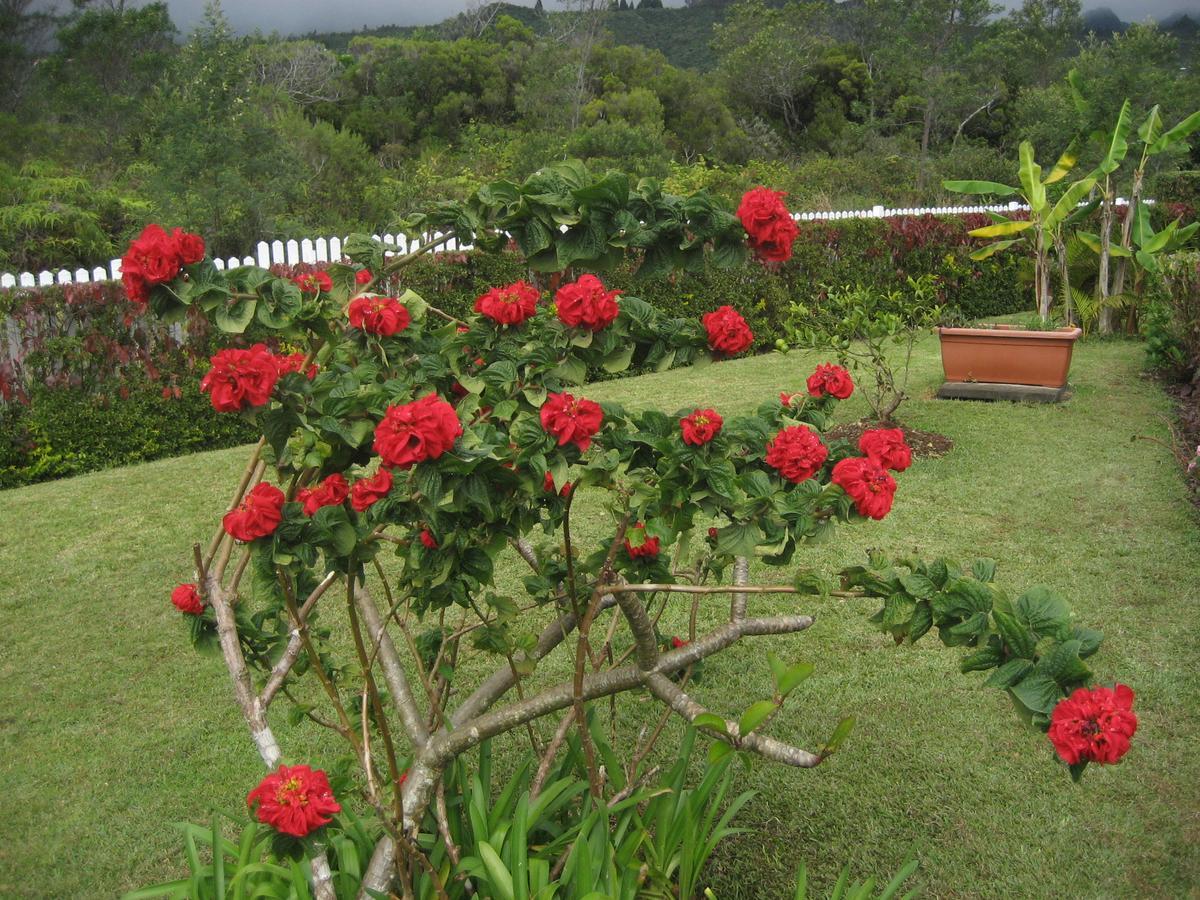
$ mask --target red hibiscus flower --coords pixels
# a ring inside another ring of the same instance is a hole
[[[317,271],[296,276],[291,280],[305,293],[317,294],[323,291],[327,292],[332,289],[332,280],[328,273],[323,271]]]
[[[620,308],[615,298],[622,292],[618,290],[607,291],[598,277],[586,273],[574,282],[562,285],[556,292],[554,300],[558,317],[565,325],[598,331],[610,325],[618,316]]]
[[[602,410],[598,403],[582,398],[577,399],[569,393],[548,393],[548,398],[540,410],[540,418],[543,429],[557,438],[559,447],[573,442],[581,452],[586,451],[590,445],[591,439],[600,429],[602,422]]]
[[[257,801],[256,815],[259,822],[270,825],[280,832],[302,838],[330,822],[333,815],[342,810],[333,796],[325,771],[311,769],[308,765],[289,766],[281,765],[277,771],[267,775],[247,797],[247,806],[252,809]]]
[[[200,383],[200,390],[209,393],[212,405],[217,411],[228,412],[265,404],[269,400],[280,373],[277,358],[262,344],[256,344],[248,349],[229,348],[218,352],[211,359],[211,368],[203,377]]]
[[[345,501],[349,493],[350,488],[343,475],[339,473],[334,473],[322,481],[318,487],[302,489],[297,496],[297,501],[302,503],[305,515],[310,516],[314,515],[317,510],[325,506],[339,505]]]
[[[276,356],[275,359],[279,376],[291,373],[297,373],[301,371],[307,355],[303,351],[290,354]],[[310,363],[305,371],[306,378],[310,381],[314,379],[318,371],[318,366],[314,363]]]
[[[355,276],[355,283],[360,286],[362,285],[369,284],[373,279],[372,273],[367,269],[361,269],[356,271]]]
[[[543,490],[547,493],[556,493],[556,487],[555,482],[551,472],[547,471],[544,476],[543,483]],[[560,497],[565,498],[569,496],[573,488],[573,483],[569,481],[564,483],[562,489],[558,492]]]
[[[736,213],[747,233],[749,247],[759,259],[770,262],[783,262],[791,258],[793,245],[799,229],[782,199],[787,195],[761,186],[744,193]]]
[[[122,281],[129,299],[136,304],[142,305],[147,303],[150,286],[169,282],[175,278],[183,265],[190,265],[203,259],[205,249],[203,239],[198,235],[185,232],[177,227],[170,236],[160,225],[151,223],[131,243],[122,260]]]
[[[477,298],[474,310],[501,325],[518,325],[534,315],[540,294],[538,290],[523,279],[504,287],[493,288]]]
[[[437,549],[439,545],[436,539],[427,527],[420,532],[419,538],[424,547],[430,550]]]
[[[707,332],[708,344],[712,350],[729,355],[735,355],[749,348],[753,341],[753,333],[742,316],[730,306],[726,305],[702,316],[701,320]]]
[[[422,461],[438,458],[452,447],[463,430],[452,405],[432,393],[422,398],[406,404],[388,407],[382,420],[376,428],[373,449],[381,457],[384,465],[406,469]]]
[[[671,645],[673,649],[679,649],[688,645],[690,642],[684,640],[677,636],[673,636],[671,639]]]
[[[868,458],[854,457],[841,460],[833,468],[832,481],[843,488],[848,496],[852,499],[859,514],[878,520],[884,519],[892,507],[896,486],[895,480],[882,466]]]
[[[182,264],[179,242],[169,234],[158,224],[150,224],[132,241],[122,261],[122,272],[137,273],[149,284],[157,284],[170,281],[178,274]]]
[[[1076,689],[1069,697],[1059,701],[1052,713],[1048,736],[1059,756],[1070,766],[1082,762],[1115,763],[1130,749],[1130,739],[1136,731],[1138,723],[1137,716],[1132,710],[1134,692],[1126,685],[1116,684],[1112,690],[1102,686]]]
[[[124,268],[123,263],[122,283],[128,299],[133,303],[139,306],[144,306],[148,303],[149,295],[149,286],[145,280],[140,274]]]
[[[854,385],[848,370],[836,365],[827,363],[818,365],[815,371],[807,380],[808,395],[815,397],[831,396],[843,400],[851,396],[854,389]]]
[[[906,470],[912,463],[912,452],[904,437],[903,430],[897,429],[877,429],[864,432],[860,438],[858,445],[860,451],[879,465],[897,472]]]
[[[636,545],[631,542],[630,537],[626,537],[624,544],[626,551],[631,559],[646,558],[654,558],[658,556],[660,551],[660,539],[656,536],[648,536],[645,532],[645,523],[638,522],[630,530],[630,536],[640,541]]]
[[[183,265],[192,265],[203,260],[205,253],[205,243],[200,235],[186,232],[176,226],[172,233],[172,238],[175,242],[180,260]]]
[[[192,615],[203,615],[204,605],[200,597],[195,584],[189,583],[187,584],[180,584],[172,591],[171,601],[176,608],[184,613]]]
[[[361,513],[378,501],[389,494],[393,486],[393,477],[391,471],[385,468],[380,468],[374,476],[357,480],[351,488],[350,493],[351,506],[357,512]]]
[[[779,471],[781,476],[794,483],[799,483],[811,477],[821,468],[828,456],[828,449],[821,441],[819,435],[806,426],[800,425],[785,428],[778,432],[767,447],[766,460],[767,464]]]
[[[350,325],[367,333],[385,337],[390,337],[407,328],[411,322],[411,316],[407,308],[395,298],[374,296],[356,298],[350,302],[348,310]]]
[[[223,518],[223,527],[228,534],[238,541],[247,542],[272,534],[276,529],[282,520],[282,508],[285,501],[285,495],[280,489],[270,484],[263,482],[255,486],[245,497],[239,506],[226,514]]]
[[[723,426],[723,418],[712,409],[696,409],[693,413],[680,420],[683,441],[689,445],[698,446],[706,444],[719,434]]]

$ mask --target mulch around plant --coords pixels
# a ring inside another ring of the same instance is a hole
[[[923,431],[901,425],[892,427],[900,427],[908,444],[912,449],[914,458],[939,458],[949,452],[953,447],[953,441],[946,436],[938,433]],[[856,446],[861,435],[866,431],[883,427],[879,423],[864,419],[835,426],[828,431],[828,437],[832,439],[843,439]]]

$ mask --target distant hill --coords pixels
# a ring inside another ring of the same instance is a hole
[[[1111,9],[1105,7],[1089,10],[1083,13],[1083,18],[1085,30],[1094,33],[1103,38],[1108,37],[1114,34],[1124,32],[1127,26]]]
[[[710,48],[713,26],[723,20],[729,2],[710,2],[676,8],[612,10],[604,23],[616,45],[638,45],[661,51],[673,65],[709,71],[716,63]],[[433,26],[384,26],[351,32],[311,33],[304,37],[320,42],[335,52],[344,52],[355,37],[364,36],[387,37],[427,37],[453,39],[471,32],[466,16],[458,15]],[[562,14],[557,12],[538,13],[532,7],[501,3],[496,16],[509,15],[540,33],[546,30],[551,17]]]

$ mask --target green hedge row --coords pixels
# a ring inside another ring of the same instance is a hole
[[[181,396],[164,395],[162,388],[148,383],[122,397],[91,394],[77,389],[45,389],[35,392],[27,405],[11,404],[0,406],[0,489],[203,450],[235,446],[256,440],[259,435],[253,424],[240,416],[217,413],[195,383],[180,390]]]
[[[1032,309],[1030,290],[1020,280],[1021,259],[1016,253],[973,262],[968,254],[979,245],[965,232],[988,222],[985,217],[939,218],[927,217],[802,223],[793,258],[775,271],[754,264],[731,270],[709,268],[705,272],[639,280],[632,273],[632,265],[600,273],[607,286],[640,297],[674,316],[695,317],[727,303],[742,312],[755,333],[757,349],[770,349],[781,336],[791,302],[818,305],[825,287],[860,283],[886,291],[903,287],[906,277],[932,273],[939,284],[939,299],[952,319],[974,320]],[[454,315],[465,315],[483,290],[530,276],[517,253],[488,254],[471,252],[442,254],[418,262],[404,271],[403,284]]]
[[[24,387],[24,403],[0,404],[0,488],[195,451],[237,445],[258,437],[240,417],[215,413],[196,386],[205,366],[192,361],[199,353],[172,352],[145,362],[161,367],[132,378],[126,350],[145,343],[137,336],[158,326],[150,322],[132,328],[123,316],[87,315],[92,327],[106,332],[107,340],[44,342],[25,363],[38,359],[41,372],[93,372],[83,384],[44,379]],[[648,301],[673,316],[696,317],[726,303],[742,312],[755,332],[757,350],[772,348],[793,301],[818,304],[825,286],[863,283],[885,291],[903,286],[906,276],[931,273],[938,279],[940,299],[954,318],[973,319],[1022,311],[1031,305],[1019,278],[1021,260],[1013,254],[974,263],[967,254],[977,245],[965,232],[987,221],[982,217],[936,219],[926,217],[803,223],[792,260],[774,271],[758,265],[638,280],[628,265],[601,274],[607,285]],[[518,253],[445,253],[420,260],[404,271],[402,283],[449,313],[465,316],[485,289],[531,276]],[[41,314],[79,305],[59,289],[48,289],[36,298]],[[92,301],[108,312],[113,299],[102,291]],[[188,331],[197,349],[215,337]],[[300,266],[277,272],[288,276],[314,267]],[[17,310],[0,302],[0,311],[14,316]]]

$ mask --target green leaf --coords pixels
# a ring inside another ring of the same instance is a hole
[[[768,700],[760,700],[752,704],[741,716],[738,723],[739,735],[744,736],[753,731],[778,709],[774,701]]]
[[[728,734],[726,722],[722,717],[710,712],[704,712],[696,716],[692,721],[692,725],[697,728],[704,728],[712,730],[722,734]]]
[[[580,385],[584,384],[587,378],[587,367],[583,360],[573,356],[569,356],[549,372],[550,375],[558,378],[566,383]]]
[[[1034,672],[1010,688],[1012,694],[1029,712],[1050,715],[1056,705],[1063,696],[1062,690],[1054,680],[1045,675]]]
[[[836,751],[850,734],[855,724],[855,717],[850,716],[841,720],[835,729],[832,735],[820,754],[823,757],[827,756]]]
[[[800,663],[788,668],[781,676],[776,679],[776,688],[781,697],[786,697],[810,676],[816,668],[813,663]]]
[[[626,345],[615,350],[603,358],[601,366],[605,372],[616,373],[624,371],[630,366],[636,346],[632,341]]]
[[[937,592],[937,588],[929,578],[919,573],[900,575],[900,581],[906,592],[916,599],[928,600]]]
[[[719,530],[717,540],[717,552],[734,556],[754,556],[756,546],[766,538],[757,523],[748,523],[734,523]]]
[[[1039,637],[1053,636],[1060,639],[1065,638],[1069,630],[1070,610],[1065,600],[1056,593],[1047,588],[1041,586],[1032,588],[1021,596],[1016,602],[1015,611],[1017,618]]]
[[[239,334],[244,332],[254,317],[257,301],[253,299],[242,299],[231,305],[223,304],[216,309],[215,322],[218,328],[225,332]]]
[[[969,258],[975,261],[982,261],[997,253],[1021,242],[1021,239],[1009,239],[1007,240],[997,241],[969,254]]]
[[[977,194],[993,194],[1000,197],[1011,196],[1018,192],[1016,188],[996,182],[977,180],[948,180],[943,182],[943,187],[947,190],[958,193]]]
[[[1121,162],[1127,154],[1128,148],[1127,138],[1131,128],[1130,112],[1131,108],[1130,101],[1126,98],[1120,110],[1104,157],[1097,167],[1094,176],[1111,174],[1119,168]]]
[[[969,236],[986,238],[1001,237],[1019,233],[1033,226],[1035,222],[1028,220],[1014,220],[977,228],[968,232]]]
[[[1008,661],[999,666],[985,681],[985,685],[992,687],[1008,688],[1022,679],[1033,669],[1033,663],[1027,659],[1015,658]]]
[[[1019,657],[1029,660],[1033,657],[1036,640],[1024,624],[1018,620],[1016,616],[1010,612],[999,608],[993,608],[992,617],[1001,637],[1011,653]]]
[[[1200,128],[1200,110],[1198,110],[1161,135],[1146,150],[1151,155],[1155,155],[1164,151],[1174,144],[1184,139],[1198,128]]]
[[[1040,659],[1036,667],[1036,672],[1050,677],[1065,689],[1090,679],[1092,672],[1080,658],[1081,641],[1077,640],[1069,640],[1057,644],[1051,652]]]
[[[734,748],[729,744],[720,740],[710,743],[707,757],[709,765],[716,765],[734,752]]]
[[[978,558],[972,562],[972,573],[978,581],[988,583],[994,581],[996,566],[996,561],[988,558]]]
[[[514,887],[511,875],[492,846],[486,841],[480,841],[478,847],[479,854],[485,866],[490,884],[499,900],[514,900]]]

